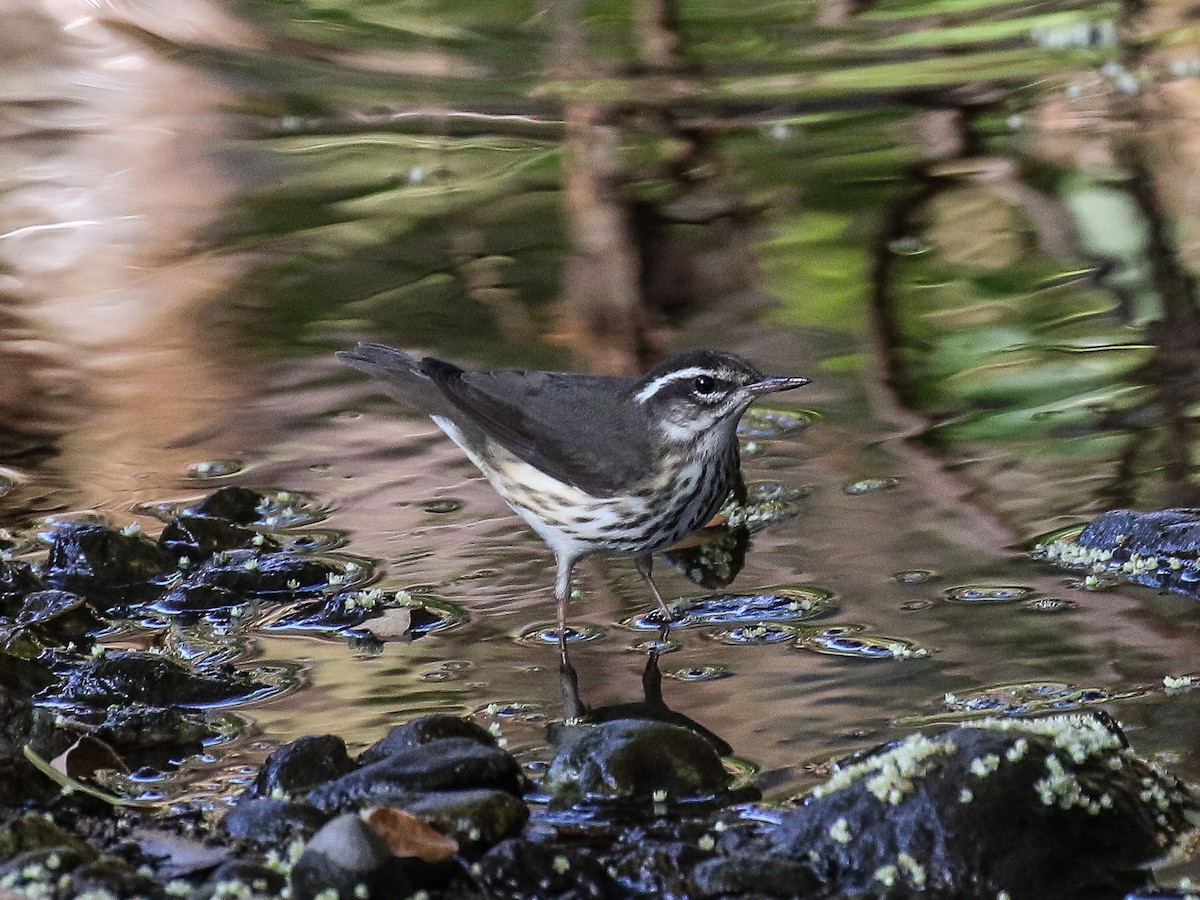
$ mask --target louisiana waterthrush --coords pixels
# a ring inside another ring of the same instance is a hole
[[[432,357],[418,357],[381,344],[361,343],[353,350],[336,354],[343,362],[385,381],[393,395],[424,410],[484,474],[497,492],[550,547],[558,563],[555,587],[560,647],[565,639],[567,603],[573,566],[580,558],[598,551],[632,556],[668,621],[671,615],[651,577],[652,556],[705,527],[741,480],[736,425],[752,401],[761,395],[800,387],[810,380],[803,377],[767,377],[747,361],[729,353],[694,351],[671,357],[640,379],[535,371],[467,371]]]

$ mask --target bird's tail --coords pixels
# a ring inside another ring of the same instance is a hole
[[[435,413],[445,404],[440,392],[431,380],[422,370],[423,358],[382,344],[361,342],[352,350],[336,352],[337,358],[344,363],[385,382],[391,394],[428,412]]]

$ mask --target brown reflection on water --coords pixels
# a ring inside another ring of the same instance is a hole
[[[213,353],[222,342],[211,304],[248,261],[235,255],[204,252],[204,238],[245,176],[233,145],[234,123],[224,108],[231,96],[218,80],[160,52],[145,33],[159,30],[165,38],[246,43],[247,31],[218,8],[198,3],[171,13],[134,4],[61,1],[25,4],[7,14],[0,46],[9,88],[2,108],[6,165],[0,195],[0,263],[4,270],[0,369],[5,373],[6,451],[44,459],[39,477],[53,489],[23,497],[32,510],[71,506],[121,507],[162,494],[162,476],[182,472],[194,440],[229,428],[249,397],[229,352]]]

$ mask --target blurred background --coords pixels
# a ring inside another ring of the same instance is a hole
[[[1124,586],[1091,591],[1024,552],[1037,536],[1117,507],[1200,506],[1196,468],[1200,373],[1200,6],[1186,0],[1143,3],[982,0],[633,0],[0,0],[0,527],[88,514],[151,526],[138,505],[196,495],[226,482],[309,493],[322,510],[321,528],[373,565],[380,587],[425,589],[467,613],[462,625],[368,653],[339,636],[241,626],[242,659],[299,662],[303,689],[243,711],[244,735],[183,769],[176,790],[215,800],[270,746],[308,732],[334,731],[361,745],[413,713],[438,710],[495,719],[532,764],[544,755],[543,719],[559,714],[553,649],[521,636],[552,620],[552,559],[440,431],[332,360],[333,351],[364,338],[422,350],[463,364],[636,373],[676,348],[733,349],[769,371],[810,375],[796,427],[746,430],[747,479],[794,495],[796,517],[759,535],[734,590],[803,585],[834,596],[826,628],[931,653],[916,659],[813,639],[768,643],[705,630],[682,633],[664,660],[666,702],[719,732],[776,799],[797,793],[831,757],[975,709],[1023,712],[1104,705],[1126,724],[1135,747],[1185,778],[1200,778],[1197,695],[1164,693],[1161,678],[1196,670],[1200,629],[1195,600]],[[587,562],[571,617],[591,630],[573,654],[585,699],[599,704],[637,699],[646,635],[629,622],[651,605],[628,561]],[[704,592],[672,572],[659,582],[675,598]]]

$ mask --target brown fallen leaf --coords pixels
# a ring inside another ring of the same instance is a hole
[[[50,761],[50,766],[63,775],[73,779],[89,779],[101,770],[109,770],[128,775],[128,769],[124,762],[112,748],[101,740],[84,734],[64,752]]]
[[[369,632],[377,638],[383,640],[401,638],[410,628],[412,615],[410,609],[399,607],[385,609],[380,616],[365,621],[360,628]]]
[[[404,810],[394,807],[377,807],[363,811],[362,817],[367,824],[386,841],[393,855],[401,857],[417,857],[430,864],[446,861],[459,851],[458,843],[454,838],[439,832]]]

